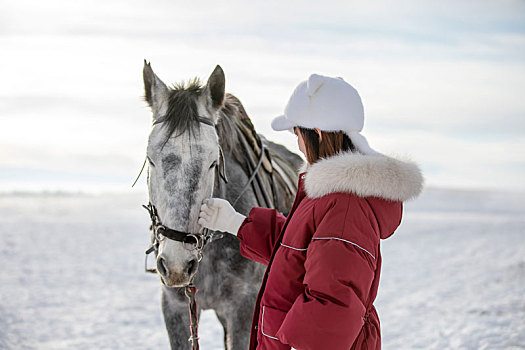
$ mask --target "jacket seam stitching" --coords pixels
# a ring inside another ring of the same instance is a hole
[[[280,245],[285,247],[288,248],[299,251],[307,251],[308,248],[298,248],[286,245],[287,244],[280,243]]]
[[[262,320],[261,325],[261,331],[263,335],[267,337],[272,339],[277,340],[279,341],[280,340],[276,337],[275,337],[265,334],[264,329],[264,320],[265,306],[263,306]]]
[[[355,243],[352,242],[341,238],[333,237],[315,237],[312,239],[319,240],[323,240],[321,239],[327,240],[332,239],[342,241],[348,243],[357,247],[369,254],[374,260],[376,260],[375,256],[367,250],[364,248]]]

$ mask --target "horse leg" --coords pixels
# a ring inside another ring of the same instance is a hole
[[[173,288],[163,287],[161,301],[163,314],[166,328],[169,336],[170,344],[172,350],[191,349],[191,344],[188,340],[190,336],[190,324],[188,302],[184,292],[184,288]]]
[[[216,311],[219,320],[222,324],[224,328],[225,350],[245,350],[249,348],[250,334],[254,308],[254,296],[249,296],[251,297],[240,298],[240,301],[228,304],[225,308],[221,308]],[[247,307],[248,304],[252,307]]]
[[[219,313],[215,312],[218,319],[223,327],[224,338],[224,342],[225,350],[229,350],[228,343],[228,335],[227,320],[219,315]]]

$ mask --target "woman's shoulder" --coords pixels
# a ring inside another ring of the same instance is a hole
[[[368,206],[366,197],[360,197],[354,194],[346,192],[334,192],[315,198],[308,198],[312,203],[314,214],[317,218],[322,218],[328,215],[332,217],[337,216],[341,219],[347,219],[346,213],[349,211],[355,214],[357,210],[362,211],[364,207]]]
[[[316,229],[315,237],[335,237],[344,241],[361,242],[371,249],[379,243],[380,239],[385,239],[389,237],[394,233],[401,222],[403,213],[403,203],[398,201],[393,201],[378,197],[360,197],[354,194],[342,192],[336,192],[315,199],[311,199],[314,225]]]

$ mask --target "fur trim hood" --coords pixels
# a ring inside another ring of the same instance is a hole
[[[424,180],[418,165],[411,161],[403,161],[383,155],[366,155],[349,152],[344,152],[329,158],[322,159],[312,165],[306,164],[299,170],[306,173],[304,180],[305,191],[309,198],[319,198],[330,193],[341,192],[349,192],[361,197],[373,196],[401,202],[415,198],[419,195],[423,187]]]

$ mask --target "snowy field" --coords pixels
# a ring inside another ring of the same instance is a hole
[[[3,269],[0,275],[0,349],[167,349],[168,344],[160,309],[160,290],[158,278],[143,272],[143,255],[149,239],[147,213],[139,206],[146,201],[144,194],[112,195],[18,195],[0,195],[0,263]],[[382,279],[376,304],[381,319],[384,349],[525,349],[525,193],[458,191],[430,189],[418,200],[407,204],[402,225],[394,236],[383,243],[382,251],[384,260]],[[200,325],[201,349],[222,349],[222,330],[212,311],[205,311]]]

